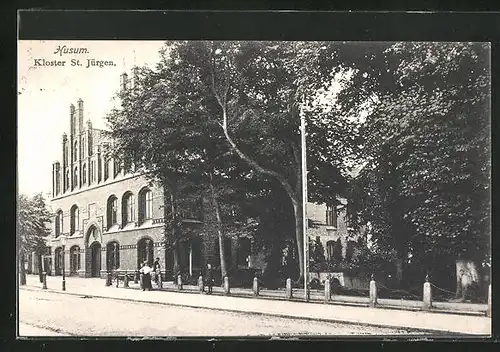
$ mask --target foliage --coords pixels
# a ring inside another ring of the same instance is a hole
[[[45,237],[50,233],[50,229],[47,228],[46,224],[51,222],[52,216],[48,210],[42,194],[37,194],[30,198],[24,195],[20,195],[18,199],[18,223],[17,232],[19,243],[20,256],[25,256],[29,253],[34,252],[40,254],[44,252],[46,247],[45,242]]]
[[[317,272],[325,271],[326,261],[324,253],[324,248],[318,236],[313,243],[309,237],[309,246],[310,258],[309,256],[310,264],[310,271]]]
[[[353,202],[361,217],[360,223],[369,224],[372,240],[382,248],[396,251],[398,259],[409,265],[423,265],[430,269],[446,256],[471,258],[481,262],[489,252],[490,180],[489,139],[489,69],[487,44],[477,43],[396,43],[367,59],[365,67],[358,68],[367,80],[359,80],[371,101],[371,110],[361,128],[363,138],[361,158],[366,164],[353,186]]]

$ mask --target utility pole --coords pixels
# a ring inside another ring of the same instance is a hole
[[[306,210],[307,204],[307,162],[306,155],[307,157],[306,148],[306,125],[305,116],[301,105],[300,111],[301,127],[301,144],[302,174],[302,218],[304,249],[304,253],[303,258],[304,262],[303,266],[304,270],[304,297],[305,301],[309,301],[309,289],[308,285],[309,267],[309,254],[307,230],[307,214]]]

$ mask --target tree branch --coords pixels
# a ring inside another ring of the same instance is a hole
[[[225,107],[223,105],[223,124],[218,123],[223,129],[224,134],[227,140],[232,148],[237,154],[237,155],[254,169],[260,173],[263,174],[275,177],[280,183],[288,194],[293,202],[297,202],[297,195],[293,189],[284,176],[277,172],[264,168],[241,151],[233,140],[230,136],[228,132],[227,125],[227,115]]]

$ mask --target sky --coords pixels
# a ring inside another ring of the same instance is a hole
[[[18,41],[18,108],[17,125],[18,151],[17,156],[18,192],[29,196],[41,192],[46,194],[52,191],[52,163],[62,158],[62,133],[69,133],[69,118],[70,104],[77,106],[77,101],[80,97],[84,103],[84,122],[90,119],[94,128],[106,128],[105,115],[113,106],[113,98],[119,87],[120,73],[129,72],[133,65],[141,66],[145,65],[154,66],[159,60],[158,50],[164,45],[162,41]],[[85,48],[88,53],[66,54],[55,53],[59,47],[70,48]],[[113,62],[114,66],[96,67],[86,67],[89,59]],[[44,58],[46,62],[59,61],[66,61],[65,66],[43,66]],[[71,66],[71,59],[79,60],[82,66]]]

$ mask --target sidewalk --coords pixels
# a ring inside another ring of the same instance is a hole
[[[66,279],[66,294],[86,295],[94,297],[116,299],[159,304],[176,305],[197,308],[224,310],[241,312],[253,314],[260,314],[307,319],[402,328],[408,328],[444,332],[487,336],[491,334],[491,318],[479,316],[470,316],[454,314],[445,314],[429,312],[348,306],[323,303],[309,303],[296,301],[261,299],[219,295],[208,295],[197,293],[192,293],[168,291],[144,291],[137,289],[138,285],[130,281],[130,289],[123,288],[123,282],[118,289],[114,286],[106,287],[103,279],[85,279],[70,277]],[[49,291],[61,293],[61,277],[53,277],[47,276],[47,285]],[[28,275],[26,287],[21,285],[21,289],[41,290],[42,285],[39,281],[38,276]],[[172,287],[172,283],[166,284]],[[218,287],[214,292],[219,291]]]

